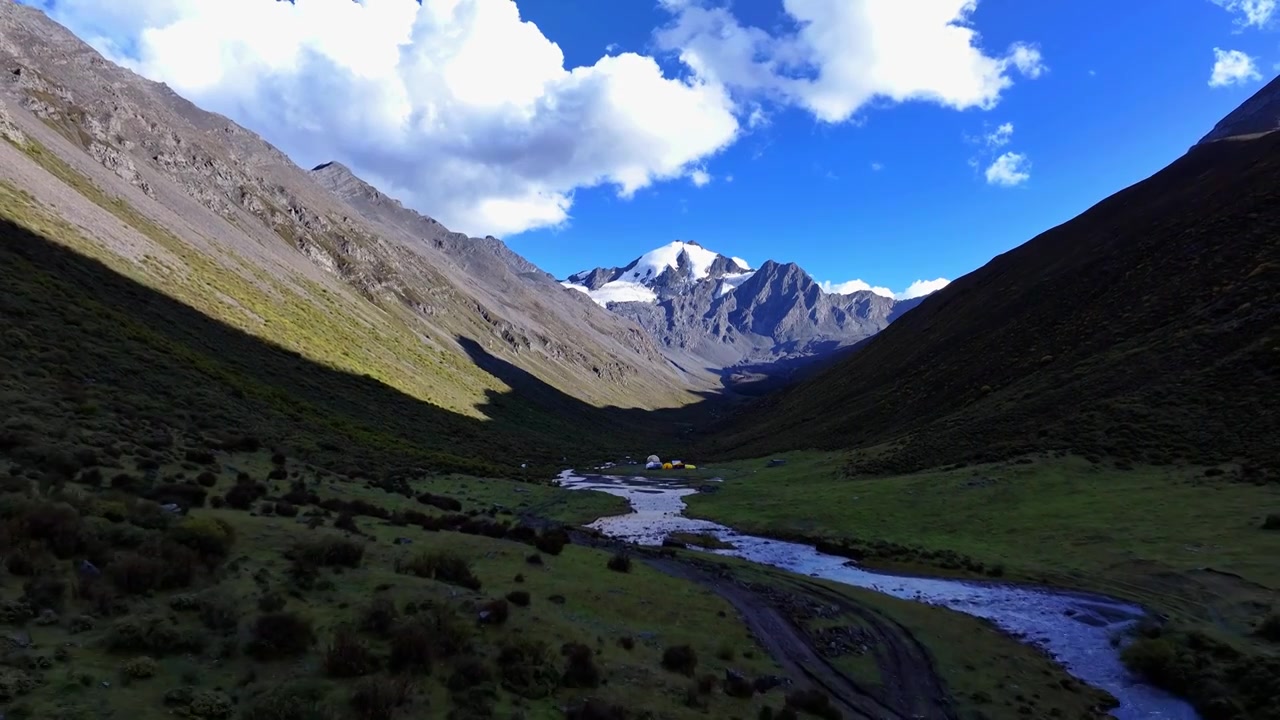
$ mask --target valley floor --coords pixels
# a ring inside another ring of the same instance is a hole
[[[768,458],[700,468],[695,477],[724,477],[715,492],[689,496],[687,516],[709,519],[745,532],[824,543],[824,549],[853,557],[867,567],[899,572],[1003,579],[1093,591],[1143,604],[1168,623],[1163,631],[1152,628],[1127,661],[1166,687],[1180,684],[1184,672],[1198,677],[1193,687],[1172,687],[1204,708],[1214,697],[1254,712],[1239,717],[1272,717],[1258,713],[1280,694],[1280,676],[1230,691],[1204,686],[1199,677],[1218,683],[1237,668],[1255,661],[1280,672],[1280,638],[1274,637],[1280,603],[1280,485],[1254,483],[1230,467],[1117,469],[1067,457],[1040,458],[891,477],[847,475],[845,455],[829,453],[792,453],[784,466],[768,467]],[[1140,655],[1147,651],[1169,654],[1152,667]]]

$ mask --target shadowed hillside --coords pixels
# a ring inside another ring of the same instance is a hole
[[[784,448],[865,448],[894,440],[886,450],[860,462],[863,470],[906,471],[957,462],[978,462],[1049,449],[1134,461],[1242,461],[1273,466],[1280,458],[1277,325],[1280,294],[1280,134],[1200,145],[1156,175],[1109,198],[1074,219],[999,257],[930,297],[852,355],[796,387],[765,399],[730,420],[707,445],[722,455],[757,456]]]
[[[407,395],[375,379],[331,368],[221,323],[0,216],[0,313],[7,319],[0,340],[0,400],[7,410],[0,449],[34,457],[69,452],[84,442],[103,447],[169,435],[211,448],[243,442],[287,448],[317,465],[352,476],[378,477],[399,468],[414,467],[424,471],[548,477],[567,453],[579,461],[597,458],[621,442],[628,451],[661,421],[664,432],[671,424],[663,415],[594,407],[544,384],[533,375],[487,353],[474,340],[458,339],[481,370],[515,389],[511,393],[489,392],[487,401],[476,408],[483,419],[457,414]],[[18,196],[0,184],[3,213],[13,212]]]

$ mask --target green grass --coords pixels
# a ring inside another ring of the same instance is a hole
[[[726,463],[705,469],[726,479],[717,492],[686,497],[690,516],[714,520],[747,532],[830,542],[852,549],[865,566],[893,571],[1004,579],[1088,590],[1142,603],[1170,620],[1170,636],[1203,654],[1219,642],[1261,662],[1276,656],[1278,647],[1257,637],[1254,630],[1280,602],[1280,533],[1264,530],[1265,518],[1280,507],[1280,485],[1243,482],[1235,468],[1136,467],[1126,471],[1076,458],[1041,458],[891,477],[855,475],[847,470],[857,462],[840,453],[804,452],[787,454],[788,464],[769,469],[764,459]],[[1223,682],[1194,694],[1203,707],[1240,673],[1222,668]],[[1203,669],[1221,661],[1205,656],[1197,661]]]
[[[263,514],[264,503],[254,503],[255,513],[230,509],[193,508],[189,519],[225,522],[235,539],[216,573],[196,575],[188,585],[147,595],[119,593],[114,616],[97,613],[90,631],[71,632],[77,617],[93,612],[88,601],[66,594],[54,623],[18,622],[36,644],[23,658],[48,657],[49,667],[38,673],[11,653],[1,669],[25,688],[7,707],[8,717],[97,717],[100,711],[139,717],[161,717],[166,693],[183,686],[222,691],[248,707],[263,692],[299,679],[323,680],[328,706],[342,710],[357,681],[323,677],[321,655],[337,628],[359,621],[360,613],[375,597],[387,600],[403,613],[410,604],[437,603],[450,609],[464,626],[472,626],[480,604],[518,590],[530,593],[529,607],[512,606],[506,624],[476,628],[466,655],[494,671],[500,647],[521,640],[548,644],[557,678],[563,663],[558,647],[568,641],[588,645],[607,684],[594,688],[561,688],[545,699],[524,699],[500,687],[490,687],[493,717],[504,717],[518,708],[529,718],[559,718],[559,706],[590,695],[633,709],[644,708],[674,718],[702,716],[684,705],[691,679],[663,670],[659,661],[666,646],[688,644],[697,652],[699,673],[723,676],[726,666],[749,675],[777,672],[726,602],[708,592],[635,563],[626,574],[607,569],[609,553],[570,545],[534,566],[525,559],[536,551],[528,544],[455,532],[427,532],[361,515],[355,519],[363,538],[336,531],[332,513],[318,512],[321,527],[309,529],[307,505],[297,518]],[[20,471],[0,495],[0,510],[8,519],[25,507],[65,502],[80,519],[72,531],[84,548],[130,536],[159,540],[166,531],[137,527],[143,511],[130,494],[81,483],[53,490],[42,500],[34,490],[15,492],[35,471]],[[258,614],[257,599],[272,593],[285,599],[285,608],[312,621],[318,641],[302,655],[287,661],[260,661],[246,654],[249,627]],[[203,640],[203,649],[194,652],[114,651],[105,644],[113,623],[132,618],[147,624],[167,624]],[[285,554],[295,543],[344,536],[365,549],[358,567],[323,568],[306,584],[292,574]],[[482,583],[478,591],[397,573],[397,563],[426,552],[443,552],[465,560]],[[440,660],[431,675],[411,674],[414,712],[444,713],[460,700],[443,687],[458,658]],[[215,465],[195,464],[213,474],[212,495],[228,494],[241,471],[260,479],[271,462],[260,453],[218,454]],[[419,479],[413,484],[436,491],[454,490],[479,508],[515,485],[445,476]],[[358,499],[358,483],[288,460],[289,479],[316,489],[322,498]],[[541,488],[537,499],[578,518],[591,511],[594,493]],[[204,625],[201,614],[173,604],[178,596],[217,602],[231,623],[225,630]],[[769,698],[738,700],[715,692],[706,698],[713,713],[752,716]],[[14,520],[0,540],[0,551],[45,552],[42,540],[23,545],[25,521]],[[155,677],[127,680],[122,671],[125,664],[144,653],[159,660]],[[371,490],[367,500],[389,510],[422,508],[413,499]],[[69,577],[70,563],[38,562],[35,578]],[[166,462],[157,472],[180,483],[196,474],[181,462]],[[375,654],[385,659],[389,640],[367,631],[360,636]],[[0,602],[13,602],[24,595],[23,583],[7,582],[0,594]],[[289,482],[278,480],[265,483],[270,495],[278,495]],[[107,553],[96,560],[110,576],[115,560]],[[115,525],[107,518],[122,508],[128,517]],[[102,469],[108,478],[117,471],[109,459]],[[624,637],[635,642],[632,650],[622,647]],[[53,649],[70,648],[54,658]]]
[[[1079,683],[1042,651],[1019,642],[985,620],[943,608],[929,606],[830,581],[805,578],[847,598],[903,627],[927,648],[961,718],[1014,719],[1027,716],[1024,706],[1031,708],[1033,717],[1056,709],[1052,716],[1070,718],[1094,717],[1093,709],[1113,702],[1107,694]],[[715,557],[715,562],[739,579],[794,589],[792,574],[729,557]],[[874,687],[883,684],[882,672],[869,653],[833,657],[831,662],[863,685]],[[862,619],[846,614],[804,623],[809,631],[824,627],[857,629],[864,626]]]

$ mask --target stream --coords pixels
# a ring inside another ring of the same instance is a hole
[[[1118,698],[1120,705],[1111,712],[1119,720],[1162,718],[1173,720],[1198,720],[1198,715],[1188,703],[1138,680],[1124,667],[1111,638],[1144,617],[1143,609],[1130,603],[1102,596],[1036,587],[1022,587],[1006,583],[890,575],[864,570],[846,558],[820,553],[813,546],[747,535],[711,521],[683,517],[684,497],[699,492],[677,481],[649,478],[576,474],[566,470],[559,478],[563,488],[599,491],[627,499],[633,508],[630,514],[599,518],[589,526],[610,537],[641,545],[659,545],[670,532],[707,533],[733,545],[733,549],[705,551],[735,557],[805,575],[818,577],[984,618],[1023,642],[1042,648],[1057,660],[1071,675]]]

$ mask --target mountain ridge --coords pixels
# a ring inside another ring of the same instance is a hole
[[[646,252],[626,265],[581,271],[566,278],[563,284],[589,296],[597,303],[643,327],[678,365],[698,363],[731,379],[748,366],[768,376],[768,364],[776,364],[789,378],[801,359],[835,354],[873,335],[919,303],[922,298],[899,300],[864,289],[846,294],[828,293],[797,264],[768,260],[753,269],[740,260],[708,249],[696,242],[679,240]]]
[[[1280,324],[1280,257],[1273,237],[1280,225],[1280,132],[1199,144],[1158,173],[1103,200],[1074,219],[1050,229],[951,283],[854,352],[798,385],[758,401],[709,432],[705,449],[712,453],[760,455],[793,446],[852,450],[851,465],[859,472],[906,472],[952,464],[1004,459],[1047,450],[1127,463],[1238,462],[1256,469],[1280,461],[1280,424],[1267,408],[1278,405],[1275,328]]]

